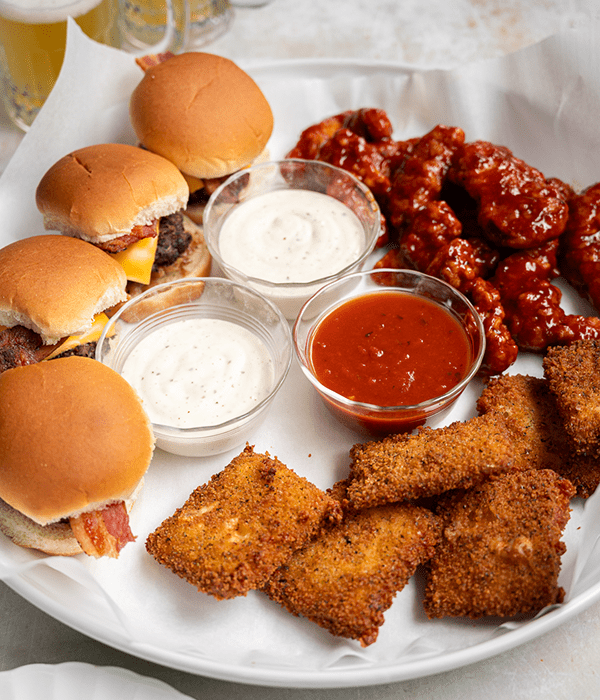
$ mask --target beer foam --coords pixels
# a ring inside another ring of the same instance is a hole
[[[14,0],[7,2],[0,0],[0,14],[11,21],[18,21],[29,24],[38,23],[54,23],[64,21],[69,17],[77,17],[84,14],[99,5],[102,0],[74,0],[70,2],[63,0]]]

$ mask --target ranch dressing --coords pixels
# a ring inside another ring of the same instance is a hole
[[[217,425],[248,412],[269,394],[273,386],[274,370],[270,353],[260,339],[247,329],[231,322],[218,319],[190,318],[171,323],[149,334],[135,347],[126,360],[121,373],[137,392],[151,421],[155,423],[181,428]]]
[[[322,193],[305,190],[275,190],[249,199],[232,209],[222,226],[219,238],[220,253],[224,262],[250,276],[276,283],[293,283],[308,282],[334,274],[357,260],[363,250],[365,237],[362,225],[353,211],[335,198]]]

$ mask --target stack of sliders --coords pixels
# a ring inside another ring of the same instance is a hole
[[[0,369],[0,373],[15,366],[29,365],[67,353],[93,356],[95,344],[109,318],[105,312],[126,299],[126,275],[121,265],[104,252],[84,241],[59,235],[48,234],[31,237],[16,241],[0,249]]]
[[[189,185],[190,197],[186,212],[196,223],[201,224],[203,211],[210,196],[227,177],[239,170],[268,159],[267,143],[273,131],[273,115],[268,101],[254,80],[233,62],[223,57],[203,52],[190,52],[177,55],[163,54],[151,58],[157,60],[137,61],[146,71],[130,97],[130,120],[139,141],[143,147],[170,160],[182,173]]]
[[[122,266],[128,278],[127,293],[133,297],[153,285],[186,277],[201,277],[210,274],[211,259],[204,241],[202,229],[183,214],[189,195],[188,185],[178,169],[168,160],[141,148],[124,144],[97,144],[76,150],[62,157],[44,174],[36,189],[36,205],[43,215],[45,228],[87,241],[115,258]]]
[[[0,335],[0,530],[18,545],[57,555],[73,555],[83,552],[94,557],[117,557],[123,546],[134,539],[129,524],[129,512],[153,455],[154,438],[150,422],[135,391],[118,373],[92,358],[95,343],[109,317],[104,312],[127,299],[125,273],[121,265],[109,255],[86,241],[49,233],[18,240],[0,249],[0,321],[4,326]]]
[[[118,373],[97,361],[86,357],[71,356],[10,369],[0,375],[0,530],[18,545],[57,555],[74,555],[82,552],[95,557],[117,557],[124,546],[135,538],[130,529],[128,512],[136,497],[153,454],[154,442],[151,425],[135,392]]]

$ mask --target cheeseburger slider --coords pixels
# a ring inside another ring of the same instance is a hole
[[[45,228],[83,239],[113,255],[123,267],[130,282],[128,293],[133,296],[152,285],[189,276],[204,276],[210,273],[210,258],[201,229],[182,213],[190,195],[188,185],[178,170],[170,161],[140,148],[124,144],[99,144],[73,151],[56,162],[44,175],[38,185],[36,193],[37,207],[43,215]]]
[[[201,223],[202,211],[209,197],[225,178],[237,171],[267,157],[265,148],[273,130],[273,114],[264,94],[250,76],[230,60],[210,53],[190,52],[177,55],[167,54],[159,56],[157,62],[149,61],[142,79],[130,97],[130,119],[135,132],[143,147],[172,161],[184,175],[189,185],[190,195],[187,212],[197,223]]]
[[[126,300],[126,276],[123,269],[111,256],[84,241],[59,235],[46,234],[18,240],[0,249],[0,372],[15,366],[28,365],[66,353],[92,354],[94,345],[108,319],[105,311]]]
[[[10,369],[0,375],[0,494],[0,531],[20,546],[37,549],[50,554],[71,555],[83,552],[94,557],[117,557],[123,546],[134,539],[130,529],[128,513],[153,455],[154,439],[150,423],[134,390],[117,372],[90,358],[71,356],[44,363]]]

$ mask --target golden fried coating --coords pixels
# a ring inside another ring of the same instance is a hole
[[[477,409],[480,414],[496,413],[502,417],[511,434],[515,448],[515,467],[521,469],[553,468],[558,470],[569,452],[567,437],[562,428],[562,422],[556,408],[548,383],[542,378],[525,375],[501,375],[490,380],[477,401]]]
[[[341,507],[337,501],[269,455],[256,453],[248,444],[240,455],[207,483],[197,488],[182,506],[147,537],[146,549],[158,561],[202,591],[221,599],[244,595],[250,590],[261,587],[277,567],[284,563],[294,550],[302,546],[328,524],[341,519]]]
[[[335,635],[359,640],[362,646],[366,647],[376,641],[380,627],[384,621],[384,612],[390,607],[397,592],[405,586],[419,564],[427,560],[432,554],[440,533],[440,522],[430,511],[411,504],[394,504],[364,510],[347,512],[342,522],[297,552],[273,574],[263,589],[268,596],[296,616],[304,616]]]
[[[588,453],[595,456],[600,456],[600,339],[585,339],[566,346],[556,346],[549,348],[543,360],[544,374],[556,399],[558,409],[563,421],[564,428],[571,438],[575,450],[581,453]]]
[[[482,414],[496,413],[501,416],[512,436],[515,452],[514,467],[520,469],[530,469],[551,468],[572,482],[580,497],[586,498],[593,493],[600,482],[600,461],[574,452],[569,435],[565,432],[562,419],[558,411],[554,395],[546,379],[525,375],[501,375],[490,380],[477,402],[477,410]]]
[[[456,422],[441,428],[425,428],[414,434],[388,437],[383,440],[354,445],[350,452],[351,460],[348,494],[349,499],[356,508],[360,508],[437,495],[452,489],[468,487],[490,474],[506,471],[513,467],[514,451],[511,437],[502,420],[494,414],[476,417],[464,422]]]
[[[537,613],[546,606],[563,601],[564,591],[557,584],[561,556],[566,548],[560,538],[570,515],[569,500],[574,494],[574,486],[551,470],[531,470],[500,475],[464,492],[458,492],[440,500],[438,514],[443,520],[442,538],[434,555],[428,563],[424,605],[427,617],[461,616],[473,618]]]

